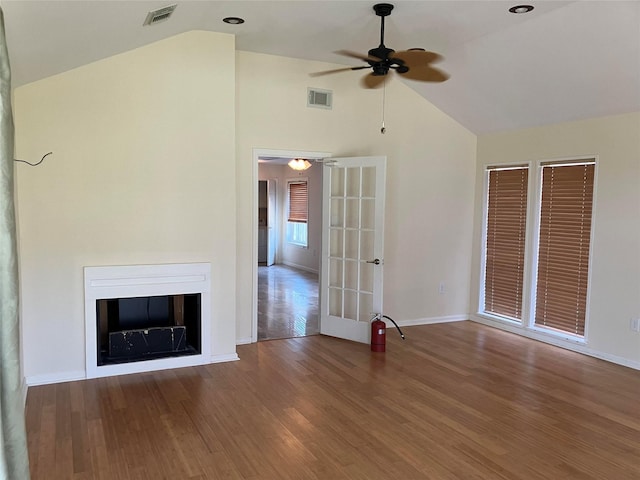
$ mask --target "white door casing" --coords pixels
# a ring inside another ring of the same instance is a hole
[[[275,262],[277,242],[276,231],[277,218],[276,201],[277,182],[273,179],[267,180],[267,202],[268,206],[267,213],[267,253],[266,266],[272,266]]]
[[[240,337],[235,340],[239,344],[257,342],[258,318],[258,303],[257,299],[258,281],[258,182],[259,178],[258,169],[258,163],[261,158],[271,157],[286,158],[292,159],[297,158],[304,158],[314,160],[321,160],[331,157],[331,152],[288,150],[254,148],[252,151],[252,180],[254,187],[252,191],[253,218],[252,221],[252,242],[253,250],[251,262],[251,295],[252,299],[251,306],[251,337]],[[276,238],[278,234],[276,231]]]
[[[322,254],[320,282],[320,332],[324,334],[363,343],[370,343],[370,321],[377,314],[382,314],[384,207],[386,168],[386,157],[354,157],[350,158],[332,158],[325,163],[323,171],[323,223]]]

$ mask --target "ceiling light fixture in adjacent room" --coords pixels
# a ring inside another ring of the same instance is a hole
[[[245,20],[239,17],[227,17],[223,19],[223,22],[228,24],[237,25],[241,24],[245,22]]]
[[[529,5],[519,5],[509,8],[509,12],[516,14],[522,14],[527,13],[533,10],[534,8],[533,6]]]
[[[299,158],[297,159],[292,159],[289,163],[288,161],[288,166],[294,170],[298,171],[302,171],[306,170],[312,166],[311,162],[305,159],[301,159]]]

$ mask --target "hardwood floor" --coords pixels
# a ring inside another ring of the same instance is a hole
[[[277,339],[314,335],[319,333],[318,298],[318,275],[313,273],[297,269],[284,265],[273,265],[268,267],[260,266],[258,270],[258,340]]]
[[[236,362],[29,388],[26,421],[33,479],[403,479],[525,479],[638,480],[640,476],[640,372],[468,322],[404,328],[406,342],[389,330],[386,354],[372,354],[367,346],[322,336],[289,339],[239,346],[240,361]]]

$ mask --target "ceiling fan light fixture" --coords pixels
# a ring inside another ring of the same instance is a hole
[[[531,5],[518,5],[510,8],[509,7],[509,12],[516,14],[524,14],[529,12],[533,10],[535,8]]]
[[[303,159],[298,158],[296,159],[292,159],[292,160],[288,162],[288,166],[294,170],[298,171],[302,171],[306,170],[312,166],[311,162],[307,161],[309,160]]]
[[[223,17],[223,22],[228,24],[237,25],[241,24],[245,22],[245,20],[239,17],[225,17],[224,19]]]

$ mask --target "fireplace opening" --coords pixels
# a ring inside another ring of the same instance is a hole
[[[124,298],[96,299],[97,343],[97,366],[189,355],[201,354],[201,293]]]

